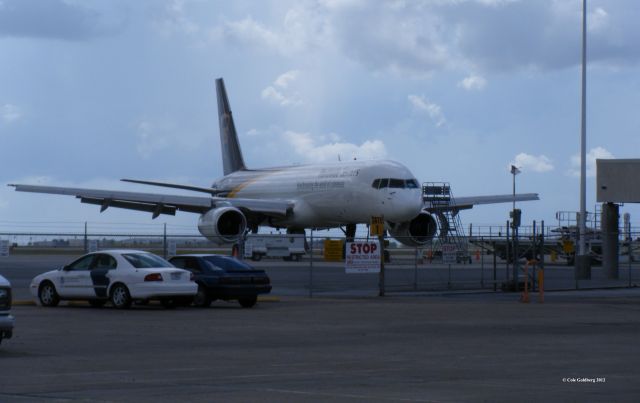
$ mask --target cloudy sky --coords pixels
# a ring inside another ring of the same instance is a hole
[[[422,181],[450,181],[455,196],[511,193],[510,163],[522,167],[517,182],[518,192],[538,192],[543,201],[523,204],[524,219],[555,223],[555,211],[578,209],[580,112],[581,0],[481,0],[367,1],[363,0],[253,1],[160,1],[0,0],[0,185],[0,229],[26,222],[152,222],[146,214],[111,209],[100,215],[97,208],[67,197],[17,193],[3,184],[22,183],[151,191],[156,189],[118,182],[121,177],[184,182],[207,187],[221,172],[214,78],[224,76],[247,165],[254,167],[351,159],[387,158],[402,161]],[[640,76],[637,71],[640,58],[640,2],[629,0],[590,0],[588,6],[588,158],[637,158],[640,147]],[[501,224],[508,218],[508,205],[479,207],[462,214],[464,223]],[[155,220],[192,229],[198,217],[180,212],[177,216]],[[590,167],[587,204],[590,211],[595,204],[595,177]],[[631,205],[622,209],[640,218]]]

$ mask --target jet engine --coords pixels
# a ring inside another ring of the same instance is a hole
[[[245,215],[238,209],[234,207],[228,206],[215,208],[200,216],[198,223],[198,230],[203,236],[215,243],[220,244],[237,242],[239,236],[243,234],[247,226],[247,221]]]
[[[398,241],[407,246],[416,247],[423,246],[431,242],[437,231],[437,223],[433,216],[427,212],[423,212],[410,221],[396,224],[389,224],[389,233]]]

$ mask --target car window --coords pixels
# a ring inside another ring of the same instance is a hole
[[[107,254],[100,254],[95,257],[93,264],[91,268],[94,269],[114,269],[117,267],[117,263],[115,259],[111,256]]]
[[[191,257],[176,257],[171,259],[170,258],[170,263],[179,268],[185,269],[190,271],[194,273],[202,273],[202,268],[201,268],[197,258]]]
[[[170,263],[179,268],[184,268],[186,264],[186,259],[184,258],[172,258],[171,260],[170,258]]]
[[[200,265],[197,258],[187,258],[186,260],[185,269],[195,273],[199,273],[202,271],[200,267]]]
[[[226,271],[229,270],[235,271],[244,270],[254,270],[251,266],[247,265],[247,264],[235,259],[222,256],[207,256],[203,258],[208,262],[214,266],[218,267]]]
[[[66,270],[72,271],[76,271],[89,270],[89,268],[95,256],[96,255],[88,255],[83,257],[82,257],[70,264],[66,267]]]
[[[127,253],[122,255],[133,267],[138,268],[171,268],[175,267],[174,265],[156,255],[149,253]]]

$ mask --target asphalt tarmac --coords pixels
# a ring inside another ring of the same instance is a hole
[[[237,303],[216,301],[209,309],[185,308],[166,310],[157,304],[120,311],[108,307],[97,309],[80,302],[50,309],[29,304],[28,285],[32,276],[71,261],[69,256],[13,256],[1,261],[0,272],[13,282],[14,296],[23,301],[13,308],[16,324],[13,338],[0,344],[0,402],[64,401],[133,402],[217,401],[232,402],[359,402],[568,401],[637,402],[640,395],[640,346],[640,288],[545,293],[544,304],[532,293],[529,305],[519,302],[520,294],[483,291],[389,293],[385,298],[376,297],[377,275],[345,276],[338,265],[325,264],[314,268],[316,277],[329,276],[325,286],[344,282],[340,293],[319,293],[307,298],[308,262],[280,264],[268,260],[257,264],[269,269],[277,298],[264,299],[254,309],[242,309]],[[438,282],[443,273],[427,271]],[[412,278],[411,270],[402,270],[402,277]]]
[[[221,401],[228,402],[328,402],[593,401],[637,401],[640,391],[640,347],[640,292],[632,290],[551,293],[544,303],[521,304],[513,294],[451,294],[447,296],[397,296],[381,298],[318,298],[284,297],[278,302],[261,302],[253,309],[241,309],[238,304],[218,303],[207,309],[187,308],[164,310],[158,304],[121,311],[106,307],[98,309],[81,304],[54,308],[15,306],[16,325],[15,336],[0,345],[0,402],[56,401],[131,402]]]

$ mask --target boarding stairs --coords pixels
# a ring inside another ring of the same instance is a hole
[[[439,234],[434,245],[435,250],[441,249],[441,244],[455,244],[457,249],[458,261],[467,261],[469,257],[468,249],[468,240],[465,236],[461,220],[458,214],[459,211],[456,205],[449,182],[424,182],[422,186],[424,208],[429,212],[437,217]]]

